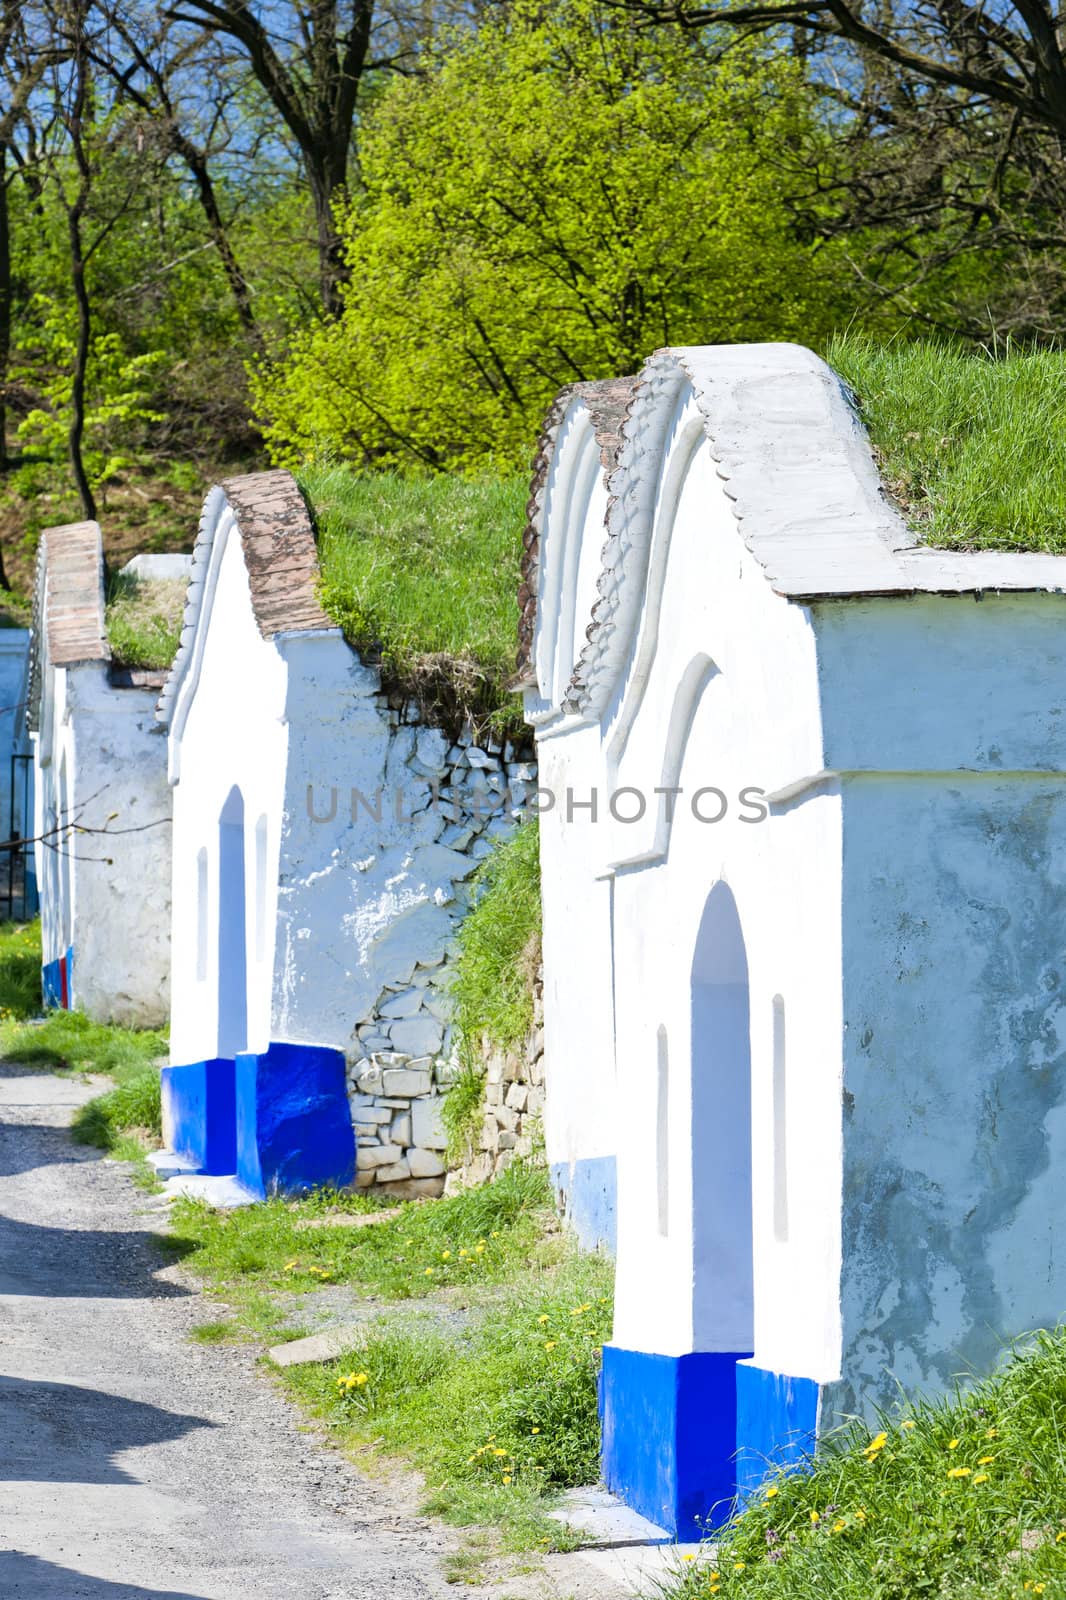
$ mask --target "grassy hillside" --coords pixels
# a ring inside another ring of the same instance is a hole
[[[860,338],[845,338],[831,344],[826,358],[854,391],[880,463],[886,486],[924,542],[946,548],[1066,551],[1066,354],[1055,351],[1023,351],[988,357],[934,342],[878,345]]]
[[[935,1596],[947,1600],[1062,1600],[1066,1593],[1066,1329],[1040,1335],[1013,1354],[1000,1373],[940,1404],[918,1406],[907,1415],[883,1418],[877,1433],[853,1427],[806,1472],[772,1478],[756,1503],[727,1529],[714,1555],[699,1559],[668,1590],[668,1600],[748,1597],[757,1600],[917,1600]]]

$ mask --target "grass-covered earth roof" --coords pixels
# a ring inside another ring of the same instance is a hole
[[[447,721],[471,715],[475,721],[493,720],[502,732],[521,723],[517,699],[507,688],[515,667],[520,556],[529,483],[526,472],[507,477],[411,476],[357,473],[343,466],[308,466],[297,475],[313,512],[319,549],[322,604],[365,658],[381,663],[383,681],[419,699]]]
[[[873,344],[858,337],[833,342],[827,359],[853,391],[876,453],[885,487],[923,542],[943,548],[1066,552],[1066,355],[1058,351],[1010,350],[985,355],[933,342]]]

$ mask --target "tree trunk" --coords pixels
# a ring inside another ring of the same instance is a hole
[[[10,243],[9,196],[6,175],[7,146],[0,141],[0,472],[7,468],[8,462],[6,443],[6,397],[10,358],[12,297]],[[6,573],[2,546],[0,546],[0,590],[10,592],[11,586]]]
[[[258,331],[252,307],[249,287],[225,230],[205,156],[175,125],[171,127],[171,144],[186,163],[196,182],[198,196],[213,241],[231,289],[242,327],[258,341]]]
[[[336,226],[333,208],[341,185],[334,182],[328,159],[322,161],[320,153],[305,154],[305,165],[312,193],[316,223],[316,238],[319,262],[320,293],[324,310],[330,316],[338,316],[342,308],[341,287],[347,276],[342,242]]]
[[[0,471],[7,467],[8,461],[6,445],[6,398],[10,356],[12,298],[10,240],[9,200],[6,176],[7,145],[0,141]]]
[[[87,520],[96,520],[96,504],[84,465],[82,449],[84,431],[86,375],[91,344],[91,309],[85,273],[85,259],[81,225],[91,186],[91,172],[83,141],[83,123],[88,94],[88,70],[84,31],[84,14],[83,10],[76,16],[75,86],[73,103],[67,121],[74,161],[78,176],[78,187],[74,199],[67,204],[68,228],[72,280],[78,315],[78,326],[71,396],[71,420],[68,436],[69,459],[84,515]]]

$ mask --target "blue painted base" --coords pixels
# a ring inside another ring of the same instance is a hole
[[[264,1054],[238,1054],[235,1066],[236,1172],[237,1180],[256,1195],[298,1192],[322,1185],[349,1186],[355,1176],[355,1139],[348,1101],[343,1053],[332,1048],[273,1042]]]
[[[737,1420],[737,1486],[740,1499],[750,1499],[772,1473],[781,1468],[799,1468],[813,1453],[817,1434],[820,1386],[815,1380],[779,1374],[744,1360],[736,1368]]]
[[[161,1089],[165,1130],[170,1147],[175,1153],[193,1162],[197,1171],[214,1175],[231,1175],[236,1168],[235,1066],[233,1060],[215,1058],[186,1065],[163,1067],[161,1074]]]
[[[608,1488],[634,1509],[682,1541],[700,1539],[709,1527],[720,1525],[731,1512],[735,1496],[736,1402],[736,1363],[748,1353],[697,1353],[675,1356],[625,1350],[609,1344],[604,1348],[600,1387],[603,1475]]]
[[[616,1162],[613,1156],[579,1160],[573,1163],[553,1163],[550,1168],[552,1185],[560,1208],[584,1249],[604,1248],[614,1255],[616,1247]]]
[[[71,946],[64,955],[42,966],[42,996],[45,1009],[71,1009],[73,950]]]

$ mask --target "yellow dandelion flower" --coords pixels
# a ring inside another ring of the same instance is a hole
[[[821,1520],[820,1513],[816,1510],[811,1510],[809,1513],[809,1517],[812,1524],[816,1524]]]
[[[512,1478],[511,1474],[504,1474],[502,1477],[502,1482],[504,1485],[508,1485],[512,1483]]]
[[[492,1452],[495,1457],[505,1457],[508,1453],[503,1447],[496,1447]]]
[[[295,1270],[299,1265],[298,1260],[293,1260],[286,1263],[284,1270],[289,1271]]]
[[[451,1253],[448,1249],[441,1252],[441,1259],[446,1261],[446,1260],[450,1259]]]
[[[949,1470],[947,1476],[951,1479],[957,1479],[964,1478],[971,1475],[973,1469],[966,1467],[957,1467]]]
[[[1055,1543],[1061,1543],[1066,1541],[1066,1530],[1062,1530],[1056,1536]]]
[[[687,1553],[682,1555],[682,1562],[691,1562],[695,1560],[695,1555],[691,1553]]]
[[[424,1271],[424,1275],[430,1276],[434,1274],[434,1267],[427,1267]]]
[[[366,1385],[368,1381],[368,1373],[362,1372],[355,1376],[355,1384],[360,1387]]]
[[[833,1524],[832,1531],[834,1533],[839,1533],[845,1530],[847,1525],[843,1519],[839,1519]]]
[[[987,1465],[993,1463],[996,1457],[990,1455],[986,1455],[978,1458],[978,1465]]]
[[[484,1242],[482,1240],[475,1248],[475,1254],[479,1254],[484,1253],[486,1247]]]
[[[543,1314],[537,1317],[538,1324],[542,1325],[547,1324],[550,1319],[547,1314]]]
[[[531,1434],[535,1436],[540,1434],[541,1430],[540,1427],[533,1427],[531,1430]]]
[[[914,1429],[916,1425],[914,1421],[908,1419],[900,1423],[901,1428],[909,1431]]]
[[[973,1481],[975,1485],[990,1481],[990,1475],[986,1473],[979,1473],[974,1476]]]
[[[490,1236],[493,1238],[499,1238],[499,1230],[492,1230]]]
[[[1042,1594],[1044,1591],[1046,1586],[1044,1582],[1033,1583],[1033,1592],[1037,1594]]]
[[[766,1490],[766,1498],[767,1500],[771,1499],[779,1494],[779,1488],[776,1486],[772,1486]]]
[[[745,1563],[741,1562],[734,1563],[734,1571],[739,1572],[745,1570]]]
[[[954,1438],[949,1441],[947,1446],[948,1450],[954,1451],[959,1447],[960,1441],[958,1438]]]
[[[993,1438],[998,1436],[998,1429],[995,1427],[990,1427],[985,1432],[985,1438]]]
[[[547,1351],[551,1351],[556,1347],[557,1341],[553,1340],[544,1343],[544,1349]]]

